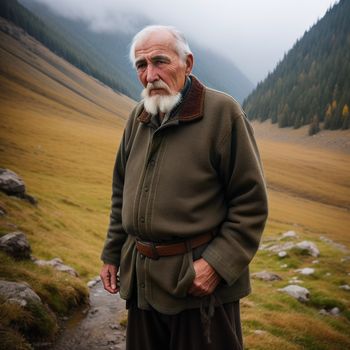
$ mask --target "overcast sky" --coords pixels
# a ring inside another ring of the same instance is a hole
[[[184,32],[187,37],[218,51],[232,60],[254,84],[265,78],[269,71],[273,70],[276,64],[293,45],[296,40],[319,19],[324,15],[327,10],[337,0],[179,0],[175,1],[155,0],[59,0],[34,0],[47,4],[58,13],[72,19],[81,19],[86,20],[92,30],[103,31],[112,31],[116,30],[133,31],[133,17],[129,14],[140,14],[148,17],[159,24],[173,25]]]

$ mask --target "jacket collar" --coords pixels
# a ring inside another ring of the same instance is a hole
[[[183,101],[180,105],[179,109],[173,119],[176,119],[182,122],[187,122],[203,118],[204,93],[204,86],[195,76],[191,75],[191,84],[190,88],[188,92],[185,96]],[[143,107],[138,118],[139,121],[146,124],[150,122],[151,116]]]

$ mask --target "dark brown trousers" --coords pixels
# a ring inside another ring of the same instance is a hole
[[[215,308],[215,312],[211,319],[209,331],[210,340],[209,344],[201,318],[200,309],[189,309],[175,315],[166,315],[153,310],[148,311],[138,309],[134,302],[130,303],[129,309],[127,331],[127,350],[243,350],[239,301],[225,304]]]

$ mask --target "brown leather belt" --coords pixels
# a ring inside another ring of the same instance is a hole
[[[209,242],[214,236],[212,233],[206,233],[190,239],[179,242],[168,244],[157,244],[152,242],[148,242],[136,240],[136,247],[140,254],[153,259],[158,259],[165,256],[171,256],[184,254],[189,251],[204,244]]]

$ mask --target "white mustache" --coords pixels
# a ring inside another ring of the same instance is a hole
[[[172,93],[169,87],[164,81],[160,80],[159,80],[152,83],[148,83],[146,87],[142,92],[142,97],[148,97],[150,94],[151,90],[156,89],[162,89],[166,90],[169,94],[173,94]]]

